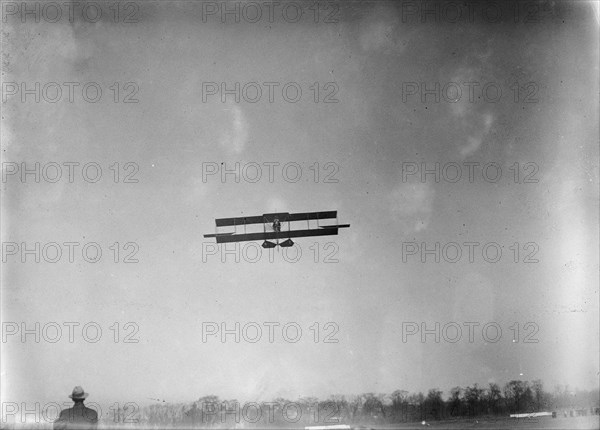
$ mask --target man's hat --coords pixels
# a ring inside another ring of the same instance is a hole
[[[70,398],[74,400],[79,399],[86,399],[89,394],[90,393],[85,393],[82,387],[80,386],[76,386],[73,390],[71,395],[67,396]]]

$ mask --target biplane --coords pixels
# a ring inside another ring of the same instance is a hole
[[[217,233],[211,234],[204,234],[205,238],[216,238],[216,243],[224,243],[263,240],[262,248],[290,247],[295,244],[290,238],[331,235],[337,235],[340,228],[348,228],[351,224],[338,224],[337,217],[337,211],[324,211],[322,212],[292,213],[285,212],[264,214],[260,216],[253,216],[230,218],[221,218],[215,220]],[[262,231],[248,231],[248,227],[253,230],[262,223]],[[223,232],[217,232],[224,227],[233,228],[233,231]],[[327,223],[335,218],[335,224]],[[243,228],[243,232],[238,232],[238,228]]]

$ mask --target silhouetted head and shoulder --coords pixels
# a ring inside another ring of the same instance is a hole
[[[74,401],[74,407],[61,411],[59,418],[54,423],[54,430],[89,429],[97,429],[98,416],[96,411],[85,406],[84,403],[89,394],[85,392],[81,386],[76,386],[68,397]]]

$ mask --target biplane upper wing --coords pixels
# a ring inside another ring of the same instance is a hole
[[[217,219],[215,220],[217,228],[218,227],[233,226],[237,225],[252,224],[257,224],[265,222],[263,216],[250,216],[248,217],[226,218]]]
[[[286,221],[298,221],[313,220],[328,219],[332,219],[337,217],[337,211],[324,211],[320,212],[300,213],[291,214]]]
[[[274,218],[278,218],[280,222],[313,220],[322,219],[329,219],[336,218],[337,214],[337,211],[324,211],[320,212],[316,212],[298,213],[290,214],[286,212],[282,213],[276,213],[266,214],[259,216],[238,217],[232,218],[223,218],[215,220],[217,227],[234,226],[238,225],[257,224],[268,222],[273,222]]]

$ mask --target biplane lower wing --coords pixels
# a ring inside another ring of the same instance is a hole
[[[215,237],[217,243],[224,243],[248,241],[255,241],[277,239],[285,239],[299,237],[319,236],[330,235],[337,235],[339,228],[346,228],[350,226],[349,224],[341,224],[343,225],[329,226],[323,226],[319,229],[313,229],[295,230],[275,232],[262,232],[239,234],[230,233],[218,234],[205,234],[204,238]]]

